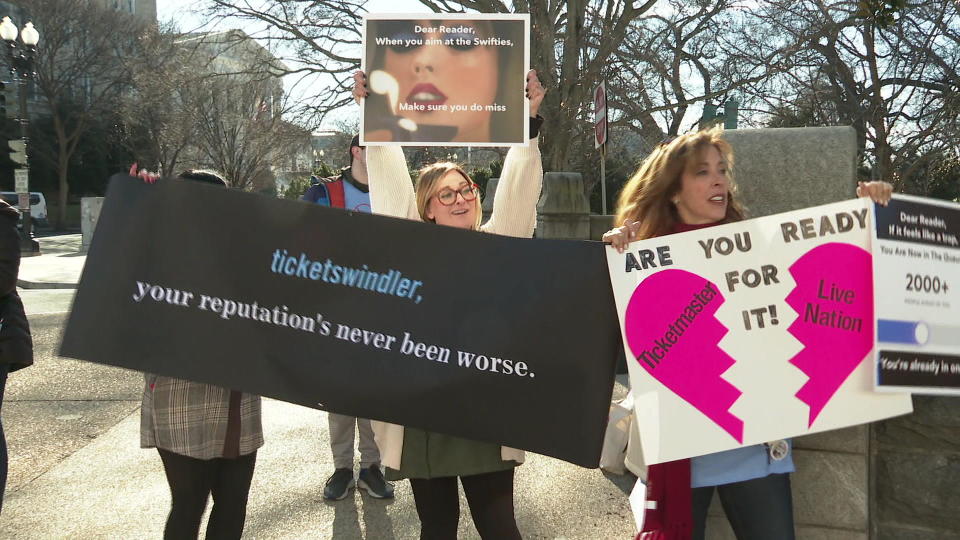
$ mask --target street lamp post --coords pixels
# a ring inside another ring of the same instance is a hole
[[[29,184],[29,166],[27,162],[26,152],[28,140],[28,118],[26,85],[28,80],[34,76],[34,63],[36,48],[40,35],[31,22],[27,22],[20,31],[8,16],[3,18],[0,27],[0,36],[7,45],[6,49],[11,75],[16,83],[18,93],[19,109],[20,141],[10,141],[10,148],[23,159],[14,158],[22,167],[15,169],[16,188],[23,217],[23,232],[21,240],[21,254],[39,254],[39,243],[33,238]],[[16,42],[19,33],[20,43]]]

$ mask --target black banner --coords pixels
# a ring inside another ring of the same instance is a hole
[[[589,467],[597,467],[610,402],[620,334],[601,243],[517,239],[323,207],[176,180],[150,185],[120,175],[113,177],[63,338],[61,355],[214,384],[331,411],[392,422],[533,451]]]

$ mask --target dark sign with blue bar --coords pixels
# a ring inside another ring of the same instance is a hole
[[[875,216],[874,261],[875,316],[877,321],[876,374],[876,389],[882,390],[937,394],[960,394],[960,262],[960,205],[950,202],[900,195],[895,195],[887,206],[874,205]]]

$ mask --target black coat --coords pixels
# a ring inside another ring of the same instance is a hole
[[[0,199],[0,363],[9,365],[9,371],[15,371],[33,364],[32,337],[23,304],[16,290],[20,259],[20,245],[17,227],[20,212]]]

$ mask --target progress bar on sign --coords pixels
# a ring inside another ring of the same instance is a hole
[[[877,334],[879,342],[918,345],[960,346],[960,326],[930,324],[923,321],[906,321],[878,319]]]

